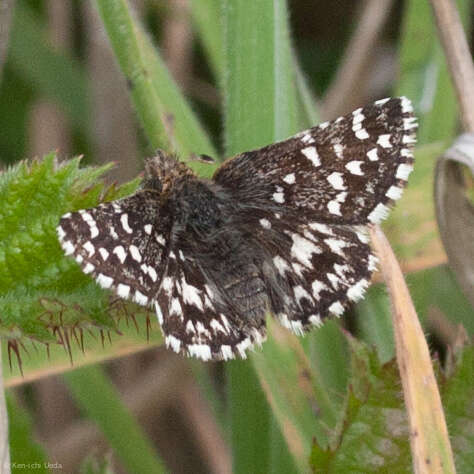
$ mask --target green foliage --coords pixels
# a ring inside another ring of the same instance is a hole
[[[357,310],[357,333],[377,349],[369,348],[342,334],[338,321],[332,321],[304,338],[297,338],[270,323],[268,342],[249,361],[233,361],[226,365],[229,385],[229,437],[233,451],[235,472],[306,472],[310,464],[316,472],[411,472],[408,432],[399,376],[393,360],[394,349],[388,300],[381,285],[372,289]],[[42,161],[17,165],[0,175],[0,336],[10,339],[32,338],[44,342],[56,341],[56,331],[77,328],[115,329],[108,293],[102,290],[69,258],[65,258],[57,242],[55,228],[61,214],[123,196],[136,190],[138,179],[120,187],[106,187],[99,179],[108,167],[81,169],[77,158],[58,167],[52,154]],[[205,0],[191,2],[191,12],[198,36],[224,98],[226,156],[282,139],[317,120],[314,104],[291,49],[288,19],[285,0]],[[431,199],[433,161],[455,132],[457,109],[440,46],[434,40],[434,23],[425,1],[413,0],[407,3],[400,53],[401,75],[397,91],[414,99],[421,118],[420,140],[427,145],[417,148],[417,163],[406,194],[385,226],[400,257],[408,260],[439,251]],[[97,0],[96,4],[123,73],[129,82],[131,97],[152,151],[157,146],[178,151],[186,161],[191,153],[218,154],[204,127],[173,81],[154,45],[131,13],[126,0]],[[75,129],[85,134],[88,126],[87,78],[78,62],[52,50],[45,39],[39,20],[19,1],[10,46],[10,72],[30,94],[42,93],[62,106]],[[95,421],[131,472],[159,472],[163,470],[145,436],[122,405],[104,374],[95,368],[67,374],[68,385],[87,416]],[[473,371],[474,351],[471,347],[463,351],[449,376],[441,375],[441,391],[459,472],[473,472]],[[431,304],[441,309],[452,321],[464,323],[470,333],[474,332],[470,308],[445,266],[410,275],[410,287],[422,320]],[[31,450],[31,459],[43,458],[31,440],[29,423],[10,405],[12,460]],[[0,144],[14,147],[17,119],[5,125]],[[107,464],[94,465],[93,460],[83,466],[84,472],[107,472]],[[223,408],[210,383],[208,389],[218,413]],[[11,85],[0,96],[0,107],[9,104]],[[200,174],[209,176],[214,168],[192,165]],[[468,0],[461,0],[464,12]]]
[[[71,258],[65,258],[58,242],[55,228],[61,215],[69,211],[95,206],[102,201],[122,197],[138,186],[138,179],[120,188],[113,186],[107,187],[97,179],[111,166],[79,168],[79,158],[63,164],[57,164],[54,154],[50,154],[40,161],[24,162],[15,165],[0,175],[0,200],[2,204],[0,211],[0,295],[1,337],[15,339],[25,336],[47,343],[56,340],[53,333],[56,328],[77,328],[93,326],[109,329],[115,328],[115,323],[108,315],[109,300],[108,294],[100,289],[91,278],[81,272],[78,265]]]
[[[474,472],[474,453],[472,448],[474,443],[474,346],[471,345],[463,350],[460,354],[456,356],[456,365],[452,374],[443,384],[441,394],[448,427],[455,457],[456,468],[459,474],[466,474]]]
[[[376,352],[349,336],[351,351],[351,377],[342,415],[336,429],[331,434],[328,448],[316,443],[312,447],[311,462],[314,472],[327,474],[345,472],[358,473],[385,472],[408,473],[412,472],[412,466],[409,441],[409,429],[397,367],[394,360],[384,364],[380,363]],[[474,346],[469,346],[463,350],[457,359],[451,376],[440,374],[439,381],[457,467],[459,473],[471,473],[474,467],[474,455],[471,448],[474,442],[474,419],[473,415],[474,385],[472,374],[474,367]]]
[[[64,378],[72,394],[87,416],[97,424],[104,434],[117,455],[129,472],[160,473],[165,471],[150,442],[134,418],[123,404],[115,388],[101,368],[97,366],[93,366],[76,370],[65,374]]]
[[[7,394],[6,398],[9,422],[9,435],[10,449],[11,473],[18,473],[33,472],[41,474],[50,472],[45,466],[47,459],[46,455],[43,449],[33,438],[32,431],[32,422],[29,413],[19,405],[11,395]]]

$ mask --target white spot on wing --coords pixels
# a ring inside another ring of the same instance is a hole
[[[326,285],[322,282],[318,280],[314,280],[312,284],[312,292],[315,299],[318,300],[320,299],[320,292],[325,289],[328,289]]]
[[[263,218],[259,220],[261,226],[266,229],[270,229],[271,227],[271,223],[267,219]]]
[[[97,276],[96,280],[102,288],[103,288],[107,289],[111,287],[113,283],[113,278],[107,276],[101,273],[100,272]]]
[[[62,242],[62,247],[64,251],[65,255],[71,255],[74,251],[74,245],[69,241],[67,240]]]
[[[338,215],[340,216],[341,215],[340,208],[340,204],[339,202],[335,200],[331,200],[327,205],[328,209],[331,214]]]
[[[99,252],[103,260],[106,261],[108,259],[109,255],[109,253],[105,248],[101,247],[100,249],[99,247]]]
[[[142,261],[142,257],[138,247],[137,247],[133,244],[129,246],[129,250],[131,255],[133,259],[140,263]]]
[[[301,236],[297,233],[293,233],[291,236],[293,241],[293,244],[291,248],[291,255],[299,261],[308,268],[312,268],[311,258],[314,253],[319,254],[323,251],[311,241]]]
[[[379,106],[383,105],[391,99],[389,98],[385,98],[383,99],[377,100],[374,104]]]
[[[355,301],[361,299],[369,283],[366,279],[361,279],[354,285],[347,290],[347,295],[349,299]]]
[[[273,200],[278,203],[283,203],[285,202],[284,195],[282,192],[278,192],[273,194]]]
[[[135,302],[141,305],[146,306],[148,303],[148,298],[140,292],[141,291],[136,290],[133,298]]]
[[[89,241],[88,241],[83,244],[83,248],[88,252],[88,256],[91,257],[95,252],[95,248],[91,242]]]
[[[378,158],[378,153],[377,148],[373,148],[367,152],[367,157],[368,157],[370,161],[378,161],[379,157]]]
[[[355,132],[356,137],[361,140],[363,140],[369,138],[369,134],[367,133],[366,129],[360,129]]]
[[[293,289],[295,297],[299,304],[302,299],[306,299],[312,303],[313,299],[309,293],[300,285],[296,285]]]
[[[384,148],[391,148],[392,146],[392,144],[390,142],[390,134],[383,134],[378,137],[377,144],[378,144]]]
[[[201,359],[205,361],[211,359],[211,350],[209,346],[205,344],[192,344],[186,347],[190,356],[193,356]]]
[[[160,325],[162,325],[164,320],[163,318],[163,314],[159,305],[157,301],[155,301],[155,313],[156,311],[158,321]]]
[[[396,186],[391,186],[385,194],[385,195],[391,199],[396,200],[400,198],[403,192],[403,189]]]
[[[342,175],[340,172],[332,172],[327,178],[327,180],[335,190],[343,190],[347,189],[344,183]]]
[[[383,219],[388,215],[390,209],[388,207],[381,203],[379,203],[368,216],[368,220],[371,222],[376,223],[380,222]]]
[[[126,257],[126,253],[123,246],[118,246],[114,248],[113,253],[117,256],[121,263],[122,263],[125,261]]]
[[[331,251],[341,256],[345,255],[343,251],[341,250],[346,247],[347,247],[347,243],[345,241],[338,239],[329,238],[324,240],[325,243],[330,247]]]
[[[117,285],[116,291],[118,295],[122,298],[128,298],[129,296],[130,290],[130,286],[121,283]]]
[[[181,348],[181,341],[174,336],[172,335],[167,335],[165,341],[166,341],[166,345],[168,348],[172,348],[173,352],[179,353]]]
[[[234,354],[230,345],[222,345],[221,348],[221,352],[223,360],[228,360],[234,358]]]
[[[199,295],[200,290],[192,285],[188,284],[183,276],[181,280],[182,288],[183,300],[184,302],[195,306],[201,311],[203,311],[203,303]]]
[[[283,179],[283,181],[289,184],[294,184],[295,182],[295,174],[293,173],[289,173],[291,174],[287,174]]]
[[[290,270],[290,268],[286,261],[281,257],[277,255],[278,256],[275,256],[273,260],[274,264],[282,276],[284,275],[286,271]]]
[[[345,168],[349,170],[350,173],[356,175],[363,176],[364,174],[361,169],[361,165],[364,162],[355,160],[348,162],[345,166]]]
[[[126,232],[130,234],[133,232],[129,225],[128,220],[128,215],[129,214],[125,213],[121,215],[120,219],[122,226],[125,231]]]
[[[342,314],[344,311],[344,309],[342,305],[339,301],[337,301],[335,302],[329,306],[328,310],[332,313],[338,316]]]
[[[152,225],[150,224],[146,224],[144,227],[144,231],[149,235],[151,234],[152,230]]]
[[[301,151],[312,163],[315,167],[321,166],[321,162],[317,151],[315,146],[310,146],[312,147],[307,147],[301,150]]]
[[[87,263],[83,269],[83,272],[87,274],[92,273],[90,272],[94,271],[95,267],[93,264],[89,263]]]

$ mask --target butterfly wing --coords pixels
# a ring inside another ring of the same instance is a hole
[[[86,274],[91,274],[103,288],[110,288],[120,297],[132,300],[142,305],[150,304],[158,290],[166,265],[171,225],[169,216],[161,215],[156,193],[152,191],[142,191],[124,199],[102,204],[97,207],[66,214],[61,219],[57,229],[59,240],[66,255],[72,255]]]
[[[260,344],[266,339],[265,318],[265,308],[259,308],[258,313],[247,319],[226,299],[231,285],[225,290],[222,286],[222,282],[209,276],[209,269],[203,269],[199,262],[182,251],[171,251],[167,271],[157,297],[156,308],[158,319],[164,333],[167,346],[176,352],[206,360],[226,360],[238,356],[245,358],[247,349],[255,344]],[[233,276],[229,271],[223,275],[224,279]]]
[[[214,181],[232,192],[236,200],[249,208],[271,208],[277,213],[293,212],[308,222],[322,222],[332,224],[356,224],[376,223],[386,216],[390,204],[400,197],[413,166],[413,148],[415,141],[416,120],[409,100],[403,97],[382,100],[333,121],[321,124],[284,141],[253,151],[241,154],[225,162],[214,175]]]
[[[378,260],[371,252],[365,227],[331,225],[314,222],[300,224],[295,226],[282,219],[276,219],[269,215],[267,219],[267,227],[257,234],[261,245],[271,257],[271,263],[274,269],[266,283],[272,313],[286,327],[299,334],[312,327],[322,325],[322,320],[331,314],[340,316],[350,303],[361,299],[368,285]]]

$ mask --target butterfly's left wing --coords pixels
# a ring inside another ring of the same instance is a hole
[[[261,149],[241,154],[225,162],[216,172],[214,180],[232,193],[234,199],[247,209],[269,209],[278,214],[291,213],[308,222],[322,222],[330,224],[358,224],[376,223],[386,216],[390,204],[400,197],[413,166],[413,148],[415,141],[416,122],[410,101],[403,97],[381,100],[330,122],[321,124],[284,141],[270,145]]]

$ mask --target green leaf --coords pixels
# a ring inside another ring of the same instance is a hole
[[[125,0],[97,0],[97,7],[122,70],[129,84],[131,97],[152,148],[159,147],[179,153],[182,159],[187,160],[192,153],[217,156],[215,149],[189,106],[177,88],[156,49],[133,17]]]
[[[89,366],[91,367],[76,370],[64,375],[65,380],[72,394],[86,415],[95,422],[104,434],[116,454],[122,461],[128,472],[159,473],[165,472],[165,468],[159,459],[150,441],[142,431],[139,425],[121,401],[115,388],[99,366]]]
[[[259,0],[254,2],[229,0],[222,2],[225,60],[224,83],[226,152],[228,156],[288,137],[297,131],[296,114],[296,95],[290,50],[286,4],[283,0]],[[253,367],[245,362],[237,361],[227,365],[230,391],[230,410],[235,472],[267,472],[270,468],[271,418],[266,401],[257,382]]]
[[[458,474],[466,474],[474,472],[474,452],[472,448],[474,445],[474,380],[473,376],[474,370],[474,347],[470,346],[465,348],[457,358],[457,363],[452,376],[441,387],[441,394],[451,441],[455,458],[455,462]]]
[[[435,140],[449,140],[453,138],[456,132],[458,117],[457,102],[442,49],[437,38],[435,21],[429,3],[421,0],[410,0],[405,11],[401,37],[400,60],[401,68],[400,79],[397,89],[397,95],[406,95],[414,101],[420,125],[418,136],[418,141],[422,144],[431,142]],[[457,4],[465,25],[468,25],[471,1],[467,0],[458,0]]]
[[[0,294],[1,332],[3,337],[16,338],[26,336],[42,342],[54,342],[53,331],[57,328],[100,327],[106,329],[113,329],[116,325],[107,313],[109,305],[108,294],[98,287],[91,278],[84,274],[74,260],[65,257],[57,239],[56,229],[60,216],[66,212],[98,205],[105,194],[112,199],[123,196],[123,188],[106,189],[103,183],[96,179],[110,167],[80,169],[78,158],[57,166],[54,154],[50,154],[40,161],[29,163],[23,162],[12,167],[0,175],[0,200],[2,204],[0,211]]]
[[[13,69],[29,84],[38,92],[48,98],[54,100],[67,115],[70,123],[84,133],[89,132],[90,120],[89,85],[85,71],[78,61],[54,50],[49,43],[47,37],[34,13],[27,7],[25,2],[18,2],[15,10],[9,45],[9,61]]]
[[[343,415],[336,430],[331,435],[329,447],[322,446],[318,443],[314,444],[311,456],[311,462],[314,472],[327,474],[345,472],[357,473],[404,472],[411,473],[411,459],[408,432],[408,425],[404,408],[397,366],[394,361],[381,366],[374,351],[359,343],[350,336],[352,373],[350,381],[350,387],[346,397]]]
[[[27,472],[44,473],[51,472],[44,466],[47,461],[46,454],[41,446],[34,440],[33,425],[32,421],[29,415],[16,401],[12,393],[6,391],[6,398],[9,423],[9,438],[11,465],[11,473],[23,473]]]

